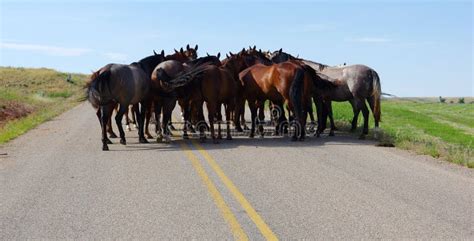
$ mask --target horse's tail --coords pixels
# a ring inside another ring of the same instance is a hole
[[[291,102],[292,102],[294,113],[296,118],[302,118],[303,109],[302,102],[302,97],[304,90],[304,76],[305,72],[304,69],[298,68],[296,71],[294,78],[290,86],[289,93],[289,97]]]
[[[371,71],[373,82],[372,89],[372,94],[374,106],[373,112],[376,123],[380,122],[381,120],[381,94],[382,96],[380,81],[379,77],[376,71],[372,70]]]
[[[106,70],[101,73],[102,69],[95,72],[91,75],[90,79],[86,84],[85,86],[86,94],[85,98],[91,103],[94,108],[98,108],[104,101],[103,97],[106,86],[109,88],[109,93],[110,91],[110,87],[108,87],[110,75],[110,70]]]

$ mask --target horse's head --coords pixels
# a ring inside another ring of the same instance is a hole
[[[190,48],[189,44],[187,44],[186,49],[186,51],[184,51],[185,56],[191,59],[192,60],[197,59],[198,55],[197,56],[198,45],[196,44],[194,48]]]
[[[270,60],[274,63],[281,63],[290,60],[292,60],[296,59],[295,57],[287,53],[282,51],[282,49],[279,50],[274,52],[270,54]]]

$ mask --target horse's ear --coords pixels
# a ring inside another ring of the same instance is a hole
[[[180,49],[180,53],[183,53],[184,52],[182,46]]]
[[[280,48],[279,52],[281,55],[282,51],[282,48]]]
[[[179,52],[175,49],[174,48],[175,53],[177,53]]]
[[[198,50],[198,46],[197,43],[194,49],[197,50]]]
[[[165,53],[163,49],[160,54],[163,56],[165,56]]]
[[[189,49],[189,44],[187,44],[186,49],[189,50],[190,48]]]
[[[256,45],[254,45],[253,50],[256,50]]]
[[[155,50],[153,50],[154,55],[157,56],[157,52],[156,54]]]
[[[229,51],[230,56],[234,56],[234,54],[233,53]]]
[[[210,56],[208,52],[206,52],[207,56]]]
[[[245,52],[245,48],[243,48],[241,52],[241,53]]]
[[[229,58],[229,56],[226,52],[226,58]]]
[[[258,52],[261,53],[262,53],[261,49],[259,49]]]
[[[220,52],[217,54],[217,58],[219,59],[221,55]]]

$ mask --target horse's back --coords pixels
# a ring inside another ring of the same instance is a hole
[[[116,99],[121,103],[127,104],[135,104],[143,100],[147,95],[150,84],[150,78],[138,65],[134,65],[112,64],[110,68],[111,73],[111,77],[114,84],[113,88],[117,95]]]

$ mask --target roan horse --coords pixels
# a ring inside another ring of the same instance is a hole
[[[371,68],[364,65],[354,65],[338,67],[332,67],[311,61],[296,58],[280,50],[274,52],[271,56],[272,61],[277,62],[281,62],[289,60],[299,60],[311,67],[317,72],[319,77],[324,78],[334,83],[336,87],[329,90],[318,93],[319,97],[316,97],[316,101],[318,116],[318,135],[324,130],[326,122],[322,120],[322,106],[326,105],[331,125],[331,135],[335,128],[332,113],[331,101],[349,101],[352,106],[354,114],[352,122],[352,131],[357,128],[358,114],[362,111],[364,118],[364,124],[362,133],[360,137],[362,140],[368,132],[369,111],[365,103],[366,99],[373,113],[375,124],[378,129],[381,118],[381,108],[380,104],[381,90],[380,80],[376,71]]]
[[[102,148],[104,151],[109,150],[108,145],[109,140],[106,135],[107,123],[113,110],[112,102],[121,105],[115,118],[120,134],[120,143],[126,145],[125,134],[121,122],[124,114],[129,105],[135,105],[135,111],[137,116],[139,129],[139,143],[147,143],[144,133],[144,119],[145,111],[149,105],[148,94],[150,87],[150,77],[154,67],[164,60],[164,54],[155,54],[133,63],[129,65],[115,64],[108,64],[92,74],[90,81],[86,85],[86,92],[87,98],[92,105],[100,108],[100,121],[102,128]],[[137,108],[139,103],[142,108]]]

